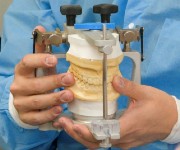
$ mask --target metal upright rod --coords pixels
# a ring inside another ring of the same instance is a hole
[[[104,120],[108,120],[108,106],[107,91],[107,72],[108,74],[107,67],[107,55],[104,51],[103,56],[103,116]],[[110,145],[110,141],[109,137],[107,137],[103,140],[102,141],[101,145],[107,149],[107,147],[110,147],[111,143]],[[103,24],[103,40],[106,40],[106,26],[107,25]],[[108,132],[110,131],[105,131]],[[105,133],[108,134],[110,133]]]
[[[108,118],[108,107],[107,92],[107,54],[103,53],[103,117],[106,121]],[[105,41],[106,37],[106,26],[107,25],[103,24],[103,38]]]

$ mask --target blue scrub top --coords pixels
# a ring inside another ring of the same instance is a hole
[[[8,108],[9,88],[13,80],[14,70],[15,65],[27,54],[32,53],[32,46],[31,33],[35,26],[40,25],[44,26],[47,31],[52,31],[58,28],[63,29],[63,24],[65,21],[65,16],[62,16],[59,11],[59,6],[66,4],[80,4],[83,9],[83,13],[81,16],[77,16],[77,23],[88,22],[100,22],[100,16],[92,13],[92,6],[96,4],[105,3],[111,3],[119,5],[119,12],[116,14],[112,14],[110,21],[121,27],[127,28],[129,23],[132,23],[145,27],[144,38],[144,42],[145,60],[142,64],[142,83],[156,87],[180,98],[180,76],[180,62],[179,60],[180,56],[179,49],[180,37],[179,39],[180,32],[179,28],[180,24],[179,16],[180,12],[180,0],[135,0],[137,1],[128,0],[76,0],[14,0],[4,17],[4,25],[1,44],[0,63],[0,145],[4,150],[8,149],[13,150],[51,150],[56,149],[52,145],[53,141],[57,138],[57,146],[59,150],[83,150],[86,148],[78,143],[67,135],[64,131],[59,133],[55,131],[49,131],[45,132],[37,130],[30,130],[19,127],[10,116]],[[175,145],[170,145],[158,141],[150,144],[135,148],[131,150],[173,150]],[[126,68],[131,68],[131,63],[126,57],[120,67],[120,69],[125,77],[129,78],[131,70]],[[59,73],[64,72],[67,70],[69,64],[64,60],[59,60],[59,64],[57,68]],[[119,101],[119,109],[126,107],[127,103],[126,98],[122,97]],[[137,41],[131,45],[133,49],[140,51],[140,45]],[[67,51],[67,45],[63,45],[59,48],[55,48],[55,51]]]

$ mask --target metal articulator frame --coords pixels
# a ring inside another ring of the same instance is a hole
[[[90,44],[95,46],[98,47],[99,53],[100,51],[103,55],[103,78],[103,114],[103,119],[99,120],[94,120],[91,122],[90,129],[92,133],[97,140],[102,140],[100,146],[106,148],[111,147],[110,139],[119,139],[120,137],[120,129],[119,118],[114,118],[110,119],[108,118],[107,97],[107,87],[106,83],[107,77],[107,55],[111,54],[112,52],[112,46],[116,45],[116,39],[114,38],[112,30],[108,30],[106,24],[101,24],[103,29],[99,30],[79,30],[75,29],[72,27],[67,27],[66,25],[66,29],[63,33],[59,30],[54,31],[56,32],[47,32],[43,33],[37,30],[35,30],[34,37],[37,37],[34,41],[41,45],[42,44],[44,43],[47,47],[45,52],[50,53],[52,53],[51,45],[53,45],[57,46],[63,43],[68,43],[68,35],[72,33],[73,34],[75,33],[80,35],[83,38],[87,40]],[[130,42],[135,40],[139,40],[140,38],[140,33],[138,29],[130,30],[126,30],[116,29],[115,33],[116,32],[119,34],[120,40],[124,45],[124,50],[123,54],[131,59],[133,62],[132,81],[139,83],[141,82],[140,67],[142,55],[135,51],[131,51],[130,46]],[[57,53],[59,54],[54,54],[58,59],[61,58],[66,58],[66,54],[62,53]],[[48,126],[49,129],[54,129],[50,123],[48,124],[49,123],[46,124],[41,126],[40,129],[43,129],[42,130]],[[36,72],[37,76],[40,76],[37,74]]]

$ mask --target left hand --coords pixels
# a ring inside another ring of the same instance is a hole
[[[161,140],[167,137],[170,133],[177,120],[177,110],[175,102],[173,99],[173,97],[162,91],[152,87],[143,85],[140,85],[127,80],[119,76],[115,76],[112,83],[115,90],[124,95],[128,96],[131,100],[129,105],[127,109],[124,113],[119,120],[120,122],[120,132],[121,138],[118,140],[111,140],[112,144],[116,147],[120,147],[126,149],[146,144],[154,141]],[[92,135],[86,126],[78,124],[74,124],[70,119],[64,118],[60,118],[57,122],[53,123],[55,127],[63,127],[68,134],[75,139],[90,149],[98,148],[101,141],[97,141]]]

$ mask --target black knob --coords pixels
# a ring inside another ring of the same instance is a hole
[[[80,5],[62,5],[64,6],[60,6],[60,11],[62,15],[66,15],[67,22],[67,26],[74,26],[76,17],[76,15],[81,15],[82,13],[82,9]]]
[[[109,4],[101,4],[93,6],[93,12],[96,13],[101,14],[101,22],[104,23],[110,23],[110,15],[113,13],[117,13],[118,11],[118,6],[117,5]]]

